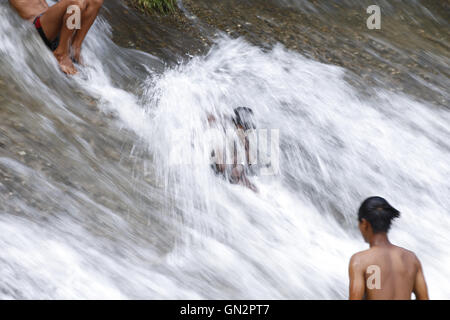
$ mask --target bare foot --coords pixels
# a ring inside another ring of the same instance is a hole
[[[72,51],[73,59],[74,62],[79,64],[83,66],[84,66],[84,62],[82,57],[81,54],[81,48],[77,47],[72,47]]]
[[[68,54],[60,54],[55,51],[54,54],[55,58],[56,58],[62,72],[69,75],[74,75],[78,72],[74,65]]]

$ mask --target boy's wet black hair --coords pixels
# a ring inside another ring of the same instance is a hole
[[[239,125],[241,126],[246,130],[252,129],[256,129],[256,126],[254,122],[254,117],[253,110],[247,107],[239,107],[234,109],[235,116],[233,119],[233,123],[234,121],[235,125]]]
[[[364,219],[366,219],[372,227],[374,233],[378,233],[387,232],[391,226],[392,220],[400,216],[400,212],[396,209],[391,206],[384,198],[380,197],[370,197],[365,200],[361,205],[358,212],[358,219],[360,222]]]

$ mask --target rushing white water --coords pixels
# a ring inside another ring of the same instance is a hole
[[[0,168],[25,181],[17,196],[9,196],[5,181],[1,182],[0,231],[0,298],[193,298],[256,298],[267,299],[347,298],[347,262],[353,253],[366,247],[356,230],[356,211],[361,201],[372,194],[385,197],[403,214],[391,230],[392,241],[414,251],[422,261],[432,298],[450,298],[450,289],[445,285],[450,277],[450,218],[450,146],[450,111],[378,88],[370,89],[370,95],[362,94],[343,79],[347,70],[313,61],[279,46],[266,53],[240,39],[221,38],[206,56],[196,57],[184,64],[156,73],[162,65],[156,58],[137,52],[116,47],[109,38],[108,25],[102,20],[88,36],[85,54],[88,66],[77,76],[69,80],[59,73],[55,63],[31,28],[10,15],[11,11],[2,5],[0,9],[0,55],[0,75],[16,84],[24,100],[1,90],[7,101],[0,108],[13,112],[17,108],[23,111],[23,121],[53,144],[57,151],[48,151],[48,161],[62,172],[67,169],[71,183],[62,183],[46,172],[24,163],[9,153],[0,154]],[[259,128],[278,129],[280,133],[280,175],[253,177],[259,194],[216,178],[207,164],[199,164],[209,146],[205,136],[207,113],[230,114],[235,106],[252,107]],[[120,158],[148,157],[142,166],[132,167],[132,176],[123,161],[115,162],[102,155],[88,135],[106,135],[106,139],[135,140],[131,151],[121,151]],[[83,114],[89,106],[75,91],[94,97],[101,114],[113,129],[107,131]],[[52,203],[53,211],[45,212],[27,201],[27,197]],[[172,164],[172,151],[180,153],[189,165]],[[102,190],[110,200],[97,196],[95,190]],[[22,42],[13,41],[13,32],[17,32]],[[44,72],[49,68],[54,75],[49,79]],[[42,56],[31,56],[38,49]],[[116,201],[122,206],[109,205]]]

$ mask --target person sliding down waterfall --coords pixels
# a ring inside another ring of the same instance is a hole
[[[235,128],[235,139],[229,139],[230,144],[229,148],[225,148],[221,142],[222,136],[216,136],[212,137],[214,147],[211,153],[212,164],[212,168],[217,175],[220,175],[227,179],[230,183],[243,185],[255,192],[259,190],[249,180],[247,176],[249,174],[254,174],[253,166],[250,160],[250,146],[249,140],[245,133],[248,130],[252,130],[256,128],[253,119],[253,112],[250,108],[240,107],[233,110],[235,114],[232,120]],[[219,129],[216,119],[211,113],[208,117],[209,126],[215,129]],[[232,162],[224,161],[225,149],[232,154]],[[245,159],[239,159],[240,150],[245,150]],[[221,130],[226,131],[223,125]]]
[[[46,45],[53,53],[61,69],[64,73],[72,75],[78,73],[73,63],[82,63],[81,58],[81,50],[83,42],[89,30],[93,24],[103,4],[103,0],[62,0],[50,7],[45,0],[9,0],[11,5],[23,19],[32,22]],[[80,17],[80,23],[79,28],[74,27],[67,21],[71,21],[72,15],[77,14],[77,10],[72,10],[74,5],[79,9]]]

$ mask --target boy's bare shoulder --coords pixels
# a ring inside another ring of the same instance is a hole
[[[404,261],[406,261],[410,264],[414,265],[416,268],[420,267],[420,262],[418,258],[414,252],[407,249],[401,247],[395,246],[395,248],[400,254]]]
[[[364,250],[356,253],[352,255],[352,256],[350,259],[350,265],[352,265],[354,267],[360,267],[364,266],[367,259],[370,256],[371,252],[371,248]]]
[[[418,260],[417,256],[416,255],[414,252],[409,250],[402,247],[396,246],[394,246],[396,250],[397,250],[403,255],[411,259]]]
[[[362,251],[356,252],[358,253],[353,254],[352,258],[354,257],[355,259],[359,259],[370,254],[372,250],[370,247],[369,249],[367,249]]]

